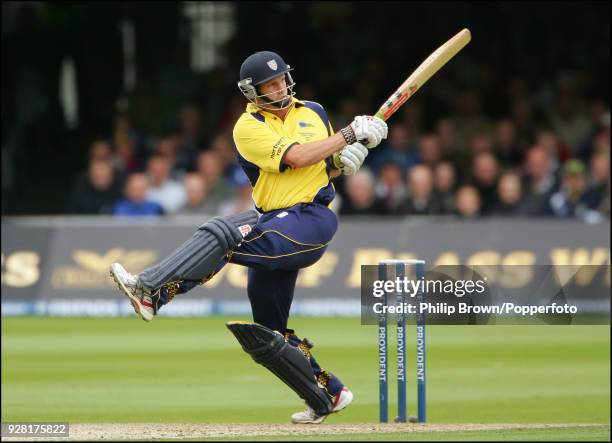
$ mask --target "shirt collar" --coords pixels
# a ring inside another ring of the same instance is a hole
[[[249,102],[246,107],[246,111],[247,113],[251,113],[256,112],[265,114],[270,115],[272,116],[273,114],[259,108],[258,106],[253,103]],[[303,101],[299,100],[292,96],[292,100],[295,105],[295,108],[297,108],[305,105]]]

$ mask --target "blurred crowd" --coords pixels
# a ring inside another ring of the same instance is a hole
[[[549,2],[445,2],[443,15],[437,2],[321,2],[160,2],[143,9],[139,2],[76,3],[72,2],[3,2],[3,73],[2,214],[163,214],[231,212],[251,205],[248,181],[237,165],[231,131],[246,104],[235,84],[243,58],[259,49],[279,52],[294,69],[297,98],[322,103],[336,131],[349,123],[355,115],[371,114],[423,59],[463,26],[472,30],[472,41],[389,120],[389,139],[371,152],[358,176],[334,178],[337,194],[332,207],[340,214],[387,216],[452,215],[459,217],[558,217],[594,222],[610,217],[610,56],[610,2],[559,2],[551,9]],[[416,24],[406,27],[406,17],[418,17]],[[216,30],[211,40],[203,30]],[[583,23],[580,32],[566,32]]]
[[[508,116],[493,121],[479,111],[479,96],[469,91],[459,97],[458,113],[438,118],[430,132],[422,130],[419,102],[410,103],[390,120],[389,137],[378,147],[370,151],[364,166],[355,176],[338,178],[334,181],[338,195],[331,207],[341,215],[409,216],[414,215],[453,215],[466,218],[489,217],[555,217],[597,222],[610,217],[610,114],[602,102],[592,102],[580,111],[568,97],[561,96],[558,104],[546,118],[547,124],[536,128],[532,123],[529,105],[519,99]],[[67,209],[70,214],[152,215],[175,214],[229,214],[252,208],[251,185],[238,164],[231,134],[232,124],[245,107],[241,100],[232,100],[223,123],[211,140],[202,136],[202,114],[196,104],[185,104],[177,110],[175,129],[161,136],[141,133],[127,114],[115,117],[110,134],[94,139],[89,148],[87,169],[77,178]],[[330,112],[332,124],[337,128],[349,123],[357,110],[348,100],[337,113]]]
[[[550,116],[550,126],[538,128],[528,126],[529,120],[514,116],[491,121],[478,114],[465,118],[440,117],[431,132],[419,133],[413,110],[406,113],[404,120],[390,124],[389,139],[370,153],[366,161],[368,168],[346,179],[345,196],[339,213],[350,214],[435,215],[456,215],[467,218],[496,216],[503,217],[545,217],[574,218],[588,222],[598,222],[610,216],[610,114],[595,104],[591,114],[580,114],[569,108]]]
[[[227,134],[219,134],[206,145],[200,137],[200,114],[196,106],[186,105],[180,109],[178,131],[159,137],[148,137],[134,129],[128,116],[118,116],[114,121],[112,135],[95,139],[89,148],[88,167],[77,179],[68,203],[68,212],[75,214],[149,215],[192,214],[227,215],[253,208],[250,182],[236,161],[235,149],[231,137]]]

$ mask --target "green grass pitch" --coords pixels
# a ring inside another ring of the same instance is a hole
[[[228,318],[158,318],[149,325],[135,318],[30,318],[2,318],[2,421],[67,421],[73,423],[112,422],[185,423],[288,423],[291,413],[304,408],[301,400],[271,374],[251,360],[224,325]],[[609,440],[610,402],[610,326],[429,326],[427,330],[427,369],[428,421],[432,423],[517,423],[602,424],[608,427],[585,428],[585,432],[534,430],[530,435],[535,439],[599,439],[603,434]],[[378,415],[376,326],[360,326],[358,318],[294,318],[290,324],[298,335],[310,338],[315,344],[313,352],[323,367],[337,374],[355,394],[355,402],[346,410],[329,418],[328,423],[376,423]],[[407,356],[409,413],[416,413],[414,330],[412,325],[407,332],[409,350]],[[396,412],[395,353],[390,352],[390,417]],[[457,439],[478,438],[468,433],[451,434]],[[390,327],[390,349],[395,346],[393,331]]]

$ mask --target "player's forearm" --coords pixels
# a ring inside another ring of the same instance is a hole
[[[332,136],[322,140],[301,144],[293,145],[287,152],[282,162],[294,169],[303,168],[317,163],[323,160],[342,149],[346,144],[345,140],[341,133],[337,133]]]

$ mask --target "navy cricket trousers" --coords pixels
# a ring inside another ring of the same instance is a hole
[[[249,267],[247,291],[255,322],[284,334],[287,330],[287,324],[299,270],[315,263],[321,258],[337,229],[337,217],[328,207],[318,203],[301,203],[291,207],[262,214],[256,226],[239,247],[230,254],[229,262]]]
[[[321,258],[337,229],[337,219],[335,214],[324,205],[316,202],[307,204],[303,203],[287,208],[262,214],[252,232],[245,238],[240,246],[228,255],[217,267],[217,272],[229,262],[248,267],[248,277],[247,292],[255,322],[280,332],[292,346],[298,347],[302,341],[287,325],[299,270],[315,263]],[[317,379],[334,396],[341,392],[344,385],[333,373],[322,370],[315,358],[309,353],[307,357]],[[200,283],[196,281],[189,281],[180,292],[184,292]]]

